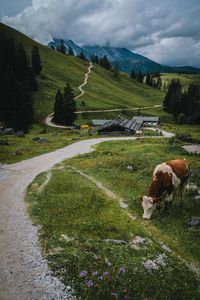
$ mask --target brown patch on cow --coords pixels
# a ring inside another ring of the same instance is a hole
[[[171,160],[166,162],[166,164],[170,166],[172,170],[180,180],[182,185],[186,182],[189,176],[189,168],[186,162],[186,160],[178,159],[176,160]]]
[[[174,188],[172,181],[172,177],[169,173],[161,171],[159,171],[154,175],[153,180],[149,188],[148,196],[153,198],[155,203],[161,201],[164,195],[167,191],[167,194],[171,194],[173,192]],[[156,176],[156,180],[155,178]]]

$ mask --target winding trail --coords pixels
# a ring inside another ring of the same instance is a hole
[[[85,90],[84,92],[83,87],[87,84],[89,75],[93,66],[92,62],[90,62],[87,73],[85,73],[85,78],[83,83],[78,87],[80,91],[80,94],[73,99],[77,100],[80,97],[84,95],[85,94]],[[44,122],[45,122],[45,124],[51,127],[62,128],[70,128],[72,127],[61,125],[57,125],[52,122],[53,114],[52,112],[51,114],[49,114],[46,118]]]
[[[69,292],[66,292],[62,283],[52,275],[48,267],[46,259],[42,257],[41,250],[38,242],[37,227],[33,226],[27,212],[25,202],[23,201],[27,187],[39,173],[48,171],[56,164],[67,158],[71,158],[77,155],[87,153],[94,151],[93,146],[102,142],[118,140],[136,140],[136,137],[110,137],[106,138],[91,139],[80,141],[49,153],[45,154],[10,165],[0,165],[0,189],[1,193],[0,206],[0,295],[0,299],[5,300],[25,300],[29,299],[34,300],[49,300],[74,299]]]
[[[93,68],[93,65],[91,61],[90,64],[88,68],[88,72],[85,74],[85,78],[83,84],[82,84],[78,87],[81,93],[73,99],[77,100],[79,97],[80,97],[84,95],[85,93],[85,92],[82,88],[86,85],[88,81],[88,77],[91,71],[91,68]]]

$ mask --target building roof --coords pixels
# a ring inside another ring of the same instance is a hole
[[[134,120],[129,120],[125,118],[116,118],[118,119],[111,120],[104,124],[98,131],[104,131],[106,129],[113,127],[119,127],[124,130],[129,131],[135,131],[139,130],[142,124],[142,122],[137,122]]]
[[[92,119],[91,121],[92,125],[97,126],[101,126],[108,122],[112,121],[111,120],[101,119]]]
[[[137,121],[148,122],[159,122],[159,117],[155,117],[141,116],[135,116],[131,119],[136,121],[139,122]]]

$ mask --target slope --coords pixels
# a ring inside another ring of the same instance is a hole
[[[143,106],[151,106],[161,104],[164,96],[164,92],[143,85],[131,80],[127,74],[121,74],[119,79],[115,78],[113,73],[104,69],[97,65],[94,65],[94,68],[90,74],[87,86],[84,86],[85,94],[77,100],[77,105],[79,110],[111,109],[118,108],[122,109]],[[79,94],[78,86],[84,81],[84,75],[87,71],[89,63],[72,56],[65,56],[34,41],[18,31],[1,23],[0,28],[3,28],[8,34],[12,35],[15,39],[23,44],[28,54],[30,54],[33,45],[37,44],[40,52],[43,68],[42,75],[38,77],[39,90],[35,95],[35,104],[36,116],[38,120],[42,120],[46,115],[52,112],[56,90],[59,88],[63,88],[67,81],[71,83],[75,96]]]
[[[82,83],[87,67],[88,63],[81,60],[77,58],[69,56],[67,57],[42,45],[31,39],[25,35],[14,29],[1,23],[0,28],[1,29],[5,30],[6,34],[11,35],[18,42],[22,43],[25,48],[26,52],[30,55],[33,44],[38,46],[43,66],[42,75],[38,77],[38,83],[39,87],[38,91],[35,95],[35,103],[36,117],[39,119],[43,119],[46,114],[51,111],[54,103],[54,99],[57,88],[63,88],[67,81],[70,81],[74,91],[75,96],[79,94],[78,86]]]

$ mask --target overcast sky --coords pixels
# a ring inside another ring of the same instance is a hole
[[[146,56],[162,64],[177,65],[185,65],[200,66],[200,0],[31,0],[0,0],[1,21],[19,30],[45,44],[53,37],[67,39],[71,39],[80,45],[85,44],[93,45],[97,44],[102,45],[109,41],[112,46],[126,47],[133,51]]]

